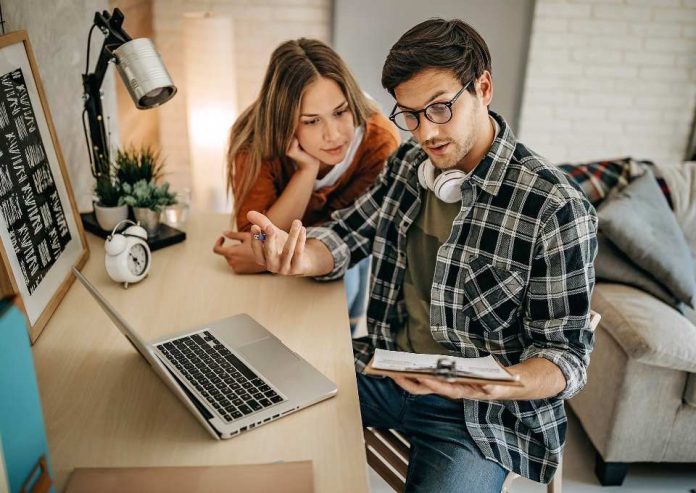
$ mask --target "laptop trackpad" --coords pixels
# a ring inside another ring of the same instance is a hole
[[[241,314],[212,324],[212,328],[216,329],[216,333],[220,338],[233,347],[239,348],[262,340],[269,337],[269,332],[262,326],[248,315]]]
[[[267,378],[275,382],[282,377],[284,379],[298,377],[298,371],[305,367],[301,359],[276,339],[272,338],[250,345],[247,345],[241,353],[253,366]]]

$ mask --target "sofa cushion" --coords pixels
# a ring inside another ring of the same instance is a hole
[[[598,283],[595,288],[592,300],[592,308],[602,316],[600,327],[608,333],[630,357],[645,364],[689,372],[696,373],[696,327],[688,319],[671,307],[647,293],[627,285],[606,283]]]
[[[694,261],[683,233],[661,192],[652,172],[647,171],[644,175],[636,179],[623,189],[615,191],[598,209],[599,227],[613,243],[637,265],[654,276],[678,299],[693,307],[696,302],[696,279],[694,275]]]
[[[602,231],[597,231],[598,251],[594,264],[597,281],[613,282],[631,285],[651,294],[662,301],[682,311],[683,304],[678,301],[668,290],[649,273],[642,269],[634,263],[622,252],[608,240]]]
[[[656,166],[659,172],[669,186],[673,204],[673,209],[677,222],[681,226],[693,256],[696,260],[696,218],[696,161],[691,161],[676,165],[663,164],[657,163]]]

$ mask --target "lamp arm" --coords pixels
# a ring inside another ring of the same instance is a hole
[[[132,39],[122,28],[123,13],[116,7],[112,16],[107,11],[95,13],[94,24],[106,35],[93,73],[83,73],[84,105],[88,117],[89,131],[91,144],[89,149],[92,175],[96,178],[109,174],[110,162],[110,153],[106,129],[104,124],[103,109],[101,101],[101,87],[107,71],[109,61],[114,58],[113,50]]]

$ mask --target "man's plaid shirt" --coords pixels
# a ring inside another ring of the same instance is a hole
[[[490,355],[506,367],[534,357],[546,358],[559,366],[567,381],[566,389],[554,398],[526,401],[463,401],[468,431],[486,457],[521,475],[540,482],[548,482],[556,471],[565,439],[566,419],[563,401],[583,388],[594,337],[589,325],[590,298],[594,283],[593,262],[597,251],[595,210],[582,193],[571,185],[564,174],[517,141],[503,117],[490,112],[501,127],[487,155],[462,186],[463,200],[448,240],[438,250],[431,295],[430,322],[433,339],[466,358]],[[327,245],[334,258],[334,270],[322,279],[340,278],[348,267],[371,254],[373,258],[367,319],[369,342],[355,342],[356,369],[362,370],[376,348],[395,349],[395,331],[404,324],[406,313],[401,290],[406,266],[406,236],[422,205],[416,168],[427,156],[412,139],[397,149],[375,186],[348,208],[334,213],[331,222],[307,232]]]

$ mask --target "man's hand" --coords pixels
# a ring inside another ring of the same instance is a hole
[[[252,224],[251,231],[252,238],[251,246],[256,262],[271,272],[286,275],[301,276],[310,274],[310,265],[309,260],[305,254],[306,234],[306,229],[299,220],[294,220],[288,233],[272,224],[268,218],[259,212],[253,211],[247,213],[247,217]],[[263,235],[264,239],[259,239]]]
[[[407,377],[393,377],[394,381],[407,392],[417,395],[429,394],[434,393],[450,399],[495,400],[532,400],[549,398],[556,396],[566,388],[566,380],[559,367],[548,359],[538,357],[534,357],[512,366],[505,368],[511,373],[518,376],[524,386],[512,386],[489,384],[474,384],[452,383],[446,382],[433,377],[424,376],[415,378]]]
[[[251,243],[251,233],[247,232],[233,232],[229,231],[224,233],[216,242],[213,249],[213,252],[224,257],[230,267],[238,274],[248,274],[264,272],[265,268],[257,263],[252,250]],[[226,239],[236,240],[241,243],[229,246],[224,245]]]
[[[436,394],[454,400],[458,399],[479,400],[505,400],[513,398],[510,391],[511,388],[507,386],[488,384],[482,385],[474,384],[452,383],[430,377],[420,377],[416,378],[406,377],[392,377],[396,384],[408,392],[414,395]]]

